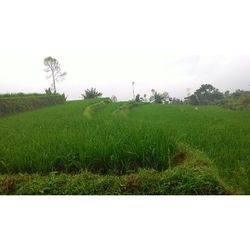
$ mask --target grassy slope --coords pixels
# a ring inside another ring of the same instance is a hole
[[[147,121],[150,117],[151,122],[165,127],[165,132],[171,136],[175,135],[175,140],[189,145],[206,153],[218,168],[221,177],[226,179],[233,184],[244,186],[243,188],[250,194],[250,185],[249,181],[250,175],[250,113],[246,111],[237,112],[228,110],[214,106],[202,106],[198,108],[198,110],[191,106],[170,105],[166,106],[162,105],[147,105],[134,110],[130,114],[131,119],[143,120]]]
[[[0,172],[5,173],[16,173],[20,172],[39,173],[47,173],[52,171],[75,172],[81,169],[98,173],[121,174],[133,172],[137,172],[138,168],[151,168],[162,170],[171,167],[172,161],[178,153],[178,145],[183,142],[194,149],[196,148],[206,153],[212,161],[210,168],[217,167],[220,175],[228,184],[234,188],[234,193],[243,192],[250,193],[249,187],[250,145],[250,129],[248,125],[250,121],[250,115],[246,112],[235,112],[214,107],[201,107],[197,110],[190,106],[156,105],[143,105],[129,110],[126,116],[114,115],[115,111],[125,104],[123,103],[114,103],[105,105],[97,109],[92,115],[93,119],[87,119],[84,115],[84,110],[91,105],[96,103],[96,99],[89,101],[73,101],[59,106],[46,108],[0,119]],[[55,178],[67,178],[60,175]]]
[[[107,173],[122,174],[129,170],[133,170],[140,167],[150,167],[158,169],[168,168],[166,164],[170,155],[174,153],[175,143],[163,134],[160,128],[154,129],[151,125],[144,122],[131,121],[112,115],[112,112],[106,112],[106,108],[111,111],[122,105],[118,103],[107,104],[98,109],[96,115],[93,115],[89,105],[94,104],[97,100],[84,102],[70,102],[62,106],[48,108],[41,110],[7,118],[1,120],[0,126],[2,135],[1,140],[2,148],[0,154],[1,163],[0,168],[1,173],[26,172],[32,173],[36,172],[45,173],[52,171],[57,171],[74,172],[80,169],[86,169],[103,174]],[[86,108],[90,116],[86,115]],[[154,145],[156,140],[160,143]],[[93,116],[96,119],[88,119]]]

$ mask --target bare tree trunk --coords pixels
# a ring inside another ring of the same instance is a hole
[[[134,85],[136,83],[132,82],[133,95],[133,100],[135,100]]]
[[[56,92],[56,87],[55,82],[54,71],[52,71],[53,83],[54,95]]]

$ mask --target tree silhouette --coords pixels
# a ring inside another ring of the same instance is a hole
[[[45,67],[44,71],[50,74],[46,77],[49,78],[47,79],[52,78],[52,88],[54,93],[56,93],[56,82],[62,81],[66,75],[68,73],[64,72],[61,72],[61,68],[59,63],[56,58],[48,57],[44,59],[44,63]]]
[[[198,104],[206,105],[214,102],[218,100],[220,100],[225,96],[219,90],[212,85],[210,84],[202,84],[199,89],[198,89],[191,95],[185,98],[186,99],[188,103],[195,105],[200,105]]]
[[[112,95],[111,98],[112,102],[117,102],[117,97],[114,95]]]
[[[82,97],[85,99],[90,99],[97,98],[102,96],[102,93],[97,91],[96,88],[93,88],[85,90],[85,94],[82,94]]]
[[[161,104],[164,103],[168,103],[169,99],[169,94],[166,92],[160,93],[153,89],[151,90],[152,96],[148,99],[152,102]]]

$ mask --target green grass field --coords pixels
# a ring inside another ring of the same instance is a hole
[[[86,188],[80,188],[87,172],[97,182],[106,183],[107,187],[104,191],[86,192],[90,194],[117,194],[122,192],[124,186],[123,181],[134,177],[135,182],[127,193],[150,194],[217,194],[221,193],[250,194],[250,113],[246,111],[232,111],[214,106],[201,106],[197,109],[192,106],[184,105],[175,105],[139,104],[123,102],[110,103],[105,99],[95,99],[86,101],[72,101],[59,105],[0,118],[0,169],[2,184],[2,193],[6,193],[4,187],[10,185],[13,193],[24,193],[39,194],[50,185],[49,193],[58,194],[85,194]],[[74,191],[70,191],[64,186],[75,179],[74,186]],[[143,186],[147,182],[153,184],[158,183],[154,188],[148,189]],[[60,186],[50,184],[62,179],[64,180]],[[13,189],[13,180],[18,180],[19,185]],[[115,188],[110,191],[110,185],[117,185],[119,192]],[[135,188],[140,179],[140,188]],[[166,185],[177,187],[173,190]],[[178,178],[173,180],[178,171]],[[155,175],[155,180],[149,177]],[[20,185],[19,180],[25,184]],[[209,182],[212,175],[213,181]],[[51,181],[51,172],[53,176]]]

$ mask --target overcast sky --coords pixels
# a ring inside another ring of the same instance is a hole
[[[132,81],[135,81],[135,92],[149,95],[152,88],[161,91],[168,91],[170,95],[182,98],[186,96],[188,87],[193,91],[204,83],[210,83],[222,90],[250,89],[250,36],[249,27],[250,19],[248,1],[211,1],[188,1],[126,0],[122,1],[116,0],[63,1],[43,0],[0,0],[0,93],[9,92],[44,92],[44,89],[50,87],[50,81],[45,78],[43,59],[48,56],[56,57],[63,68],[68,74],[65,81],[57,84],[58,91],[66,93],[70,99],[77,99],[86,88],[95,87],[106,96],[116,95],[120,101],[132,98]]]

